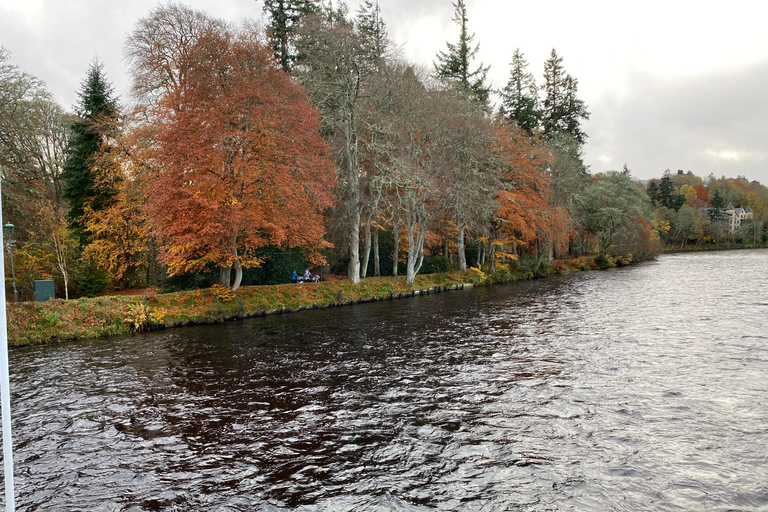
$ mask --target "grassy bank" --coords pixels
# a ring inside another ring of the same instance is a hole
[[[497,272],[489,274],[474,269],[466,274],[457,272],[438,274],[418,275],[413,286],[408,286],[404,277],[384,277],[364,279],[358,286],[347,280],[330,281],[317,283],[241,287],[235,294],[221,287],[163,294],[157,294],[151,289],[138,296],[106,296],[73,300],[56,299],[43,302],[8,303],[8,344],[15,346],[125,334],[135,331],[158,329],[197,324],[208,324],[243,318],[318,308],[340,306],[377,300],[386,300],[407,296],[419,291],[440,291],[464,284],[486,285],[527,279],[552,273],[587,270],[595,267],[592,258],[582,258],[573,260],[557,261],[534,272],[533,267],[517,264],[500,266]]]

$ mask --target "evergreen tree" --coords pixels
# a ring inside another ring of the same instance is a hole
[[[490,88],[486,83],[486,77],[490,66],[485,67],[481,64],[477,69],[471,71],[471,65],[479,50],[479,45],[472,47],[475,34],[468,34],[468,24],[467,11],[464,0],[458,0],[453,4],[455,11],[452,20],[460,26],[459,40],[457,44],[447,43],[447,50],[438,52],[437,61],[434,65],[435,69],[435,76],[452,84],[463,94],[467,95],[485,108],[489,105]]]
[[[317,0],[265,0],[264,11],[268,16],[268,37],[275,52],[275,56],[286,73],[290,70],[297,57],[293,43],[295,30],[301,19],[307,15],[318,11],[320,7]]]
[[[646,188],[646,192],[651,202],[652,206],[656,207],[659,203],[660,198],[659,191],[659,184],[655,181],[651,181]]]
[[[715,191],[710,201],[711,207],[709,211],[709,216],[712,221],[717,221],[725,219],[725,211],[727,206],[725,198],[721,194],[719,189],[715,189]]]
[[[365,0],[361,6],[357,16],[357,24],[358,30],[363,38],[363,43],[370,54],[372,63],[377,67],[381,64],[386,54],[389,43],[385,23],[382,19],[378,1]]]
[[[86,77],[81,84],[81,89],[79,93],[80,102],[76,110],[78,118],[71,126],[71,135],[61,178],[64,183],[63,197],[69,201],[68,219],[75,235],[79,238],[81,245],[87,245],[88,239],[85,229],[84,208],[88,206],[95,210],[100,210],[115,193],[104,187],[96,187],[93,170],[94,158],[101,149],[109,132],[114,126],[119,114],[118,100],[113,96],[113,89],[106,79],[102,64],[96,60],[88,68]]]
[[[578,80],[567,74],[565,81],[565,100],[564,104],[565,126],[565,131],[572,135],[583,145],[586,141],[587,136],[581,128],[581,124],[582,120],[588,120],[590,113],[586,110],[586,106],[585,102],[577,97],[577,92]]]
[[[545,94],[542,112],[542,125],[545,134],[549,136],[557,132],[566,132],[575,138],[579,143],[583,144],[587,136],[581,129],[581,121],[590,118],[584,102],[577,97],[577,80],[565,72],[562,57],[558,56],[554,47],[549,58],[545,63],[544,70],[544,83],[541,87]]]
[[[658,189],[659,205],[669,208],[672,208],[674,201],[675,186],[671,174],[668,169],[664,174],[660,182]]]
[[[556,50],[553,48],[549,59],[545,62],[544,69],[544,83],[541,87],[544,92],[544,96],[542,116],[542,123],[545,134],[550,135],[557,132],[564,131],[565,127],[563,123],[563,111],[565,100],[565,72],[563,64],[563,59],[557,55]]]
[[[538,103],[537,89],[534,76],[526,71],[528,63],[518,48],[514,53],[511,64],[510,77],[502,92],[502,98],[501,115],[506,122],[515,122],[530,134],[538,127],[541,116]]]

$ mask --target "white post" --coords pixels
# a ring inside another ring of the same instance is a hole
[[[0,404],[2,408],[2,428],[5,486],[6,512],[15,512],[14,473],[11,427],[9,380],[8,351],[5,282],[4,250],[0,250],[0,267],[3,271],[3,289],[0,295]],[[2,216],[2,200],[0,192],[0,227],[3,227]],[[0,234],[0,248],[4,247],[4,241]]]

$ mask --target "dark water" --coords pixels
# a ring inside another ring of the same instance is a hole
[[[16,459],[17,511],[267,511],[726,510],[767,510],[768,498],[768,250],[673,256],[635,268],[578,274],[519,284],[268,318],[126,338],[70,343],[13,351],[10,358]]]

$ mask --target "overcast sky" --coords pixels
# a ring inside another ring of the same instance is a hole
[[[586,101],[592,117],[584,126],[589,137],[584,157],[592,172],[621,168],[626,162],[636,178],[660,177],[665,169],[683,169],[704,177],[711,173],[733,177],[741,175],[768,185],[768,37],[762,3],[758,0],[717,2],[671,0],[638,2],[551,0],[547,2],[500,0],[466,0],[471,30],[480,46],[479,60],[490,67],[489,80],[499,90],[507,82],[511,57],[517,47],[523,52],[537,81],[542,83],[543,65],[553,46],[564,60],[565,70],[579,80],[579,96]],[[98,55],[118,96],[128,99],[129,82],[122,57],[122,44],[138,18],[145,16],[159,1],[143,0],[0,0],[0,44],[11,51],[11,63],[43,80],[59,102],[71,109],[88,65]],[[437,52],[458,38],[458,28],[452,23],[452,0],[380,0],[380,6],[392,40],[412,62],[431,66]],[[188,0],[184,3],[235,23],[245,18],[262,19],[262,0]],[[357,0],[350,0],[348,5],[357,12]]]

